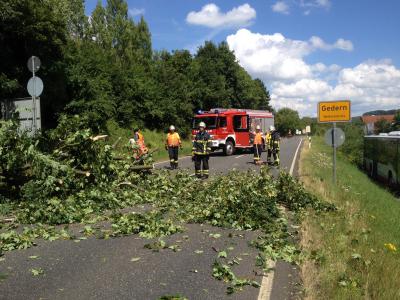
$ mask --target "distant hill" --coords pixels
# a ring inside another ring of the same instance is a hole
[[[363,114],[363,116],[370,115],[392,115],[397,114],[395,113],[399,110],[393,109],[391,110],[379,110],[367,112]]]

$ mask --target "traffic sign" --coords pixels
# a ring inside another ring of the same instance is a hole
[[[326,144],[332,147],[334,147],[336,148],[340,146],[344,143],[345,139],[345,134],[342,129],[338,128],[334,127],[336,128],[331,128],[325,132],[325,140]]]
[[[34,56],[33,56],[29,58],[27,64],[28,69],[32,72],[36,72],[40,69],[41,63],[40,59],[38,57]]]
[[[311,129],[310,125],[307,125],[305,129],[306,134],[307,133],[311,133]]]
[[[32,76],[28,82],[27,87],[28,93],[33,97],[39,97],[43,91],[43,84],[42,80],[38,77],[36,76]]]
[[[324,101],[318,103],[318,122],[322,123],[337,122],[347,122],[351,121],[351,102],[348,100],[341,101]]]

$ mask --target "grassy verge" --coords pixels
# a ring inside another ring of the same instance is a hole
[[[305,261],[302,267],[302,274],[306,291],[306,299],[400,299],[400,250],[393,247],[400,248],[400,202],[394,196],[371,181],[363,172],[339,155],[338,160],[338,183],[336,187],[332,183],[331,170],[332,166],[331,155],[331,149],[324,145],[321,139],[314,139],[312,149],[304,147],[301,158],[300,173],[302,180],[308,189],[317,195],[337,205],[339,211],[325,215],[318,215],[311,213],[304,218],[302,233],[302,247],[311,254],[312,259]]]
[[[144,136],[146,145],[151,150],[159,149],[153,153],[153,159],[156,161],[160,161],[168,159],[168,154],[164,147],[165,143],[166,133],[153,130],[148,130],[146,129],[142,131]],[[133,130],[118,127],[115,123],[109,121],[108,128],[111,136],[110,138],[112,144],[116,142],[119,138],[119,141],[116,145],[116,151],[120,152],[124,152],[128,151],[127,147],[129,139],[133,137]],[[179,152],[180,157],[191,154],[192,148],[192,143],[190,139],[182,139],[183,149]]]

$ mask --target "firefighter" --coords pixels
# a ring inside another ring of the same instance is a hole
[[[148,149],[145,144],[144,137],[140,130],[141,129],[136,128],[135,130],[134,128],[134,138],[133,138],[138,146],[139,147],[139,151],[138,155],[139,157],[143,156],[143,155],[148,153]]]
[[[269,146],[271,150],[271,153],[274,159],[274,165],[279,166],[280,164],[279,152],[280,150],[280,136],[278,131],[276,131],[274,126],[270,126],[271,137]]]
[[[272,150],[270,146],[271,140],[271,130],[267,132],[266,131],[265,137],[266,135],[265,144],[267,151],[267,164],[270,164],[271,162]]]
[[[260,125],[257,125],[256,127],[256,131],[254,135],[253,147],[254,155],[254,162],[255,164],[259,164],[261,161],[261,156],[263,149],[263,134],[262,134]]]
[[[171,169],[177,169],[178,167],[178,153],[180,147],[182,150],[182,145],[181,141],[180,136],[176,131],[175,133],[175,128],[172,124],[169,128],[169,132],[166,139],[165,148],[168,152],[169,156]]]
[[[144,143],[144,137],[139,128],[135,128],[134,131],[134,141],[135,139],[136,143],[140,143],[138,142]]]
[[[195,174],[197,178],[203,178],[205,179],[209,177],[209,156],[211,152],[211,138],[209,134],[205,131],[206,125],[204,122],[200,122],[199,127],[199,132],[197,133],[193,142],[192,160],[194,161],[195,167]]]

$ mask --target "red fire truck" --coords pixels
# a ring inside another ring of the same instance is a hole
[[[212,141],[212,151],[222,149],[225,155],[232,155],[236,149],[248,149],[252,148],[252,142],[253,134],[257,125],[260,125],[263,133],[264,133],[268,130],[270,125],[274,125],[274,117],[272,113],[268,111],[241,109],[226,109],[216,108],[209,111],[200,112],[194,116],[192,131],[193,138],[198,131],[198,126],[200,122],[205,122],[207,132],[211,135]]]

